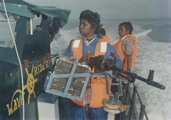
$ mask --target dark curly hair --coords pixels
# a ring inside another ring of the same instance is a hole
[[[119,26],[119,27],[124,26],[125,26],[126,29],[129,30],[130,34],[132,34],[133,28],[132,24],[129,22],[122,22],[124,23],[120,23]]]
[[[99,29],[103,26],[100,24],[100,15],[96,12],[94,12],[89,10],[86,10],[82,11],[79,18],[80,20],[83,19],[87,20],[91,25],[91,28],[95,29],[94,33],[96,33],[94,34],[98,33]]]
[[[106,32],[104,28],[100,28],[99,31],[100,34],[105,35],[106,35]]]

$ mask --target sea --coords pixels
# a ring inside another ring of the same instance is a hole
[[[118,25],[122,22],[131,22],[133,26],[134,30],[133,31],[133,35],[137,37],[138,49],[137,57],[136,61],[132,70],[133,73],[137,73],[140,76],[147,78],[150,70],[154,70],[154,81],[158,82],[167,88],[163,90],[148,85],[140,80],[135,80],[135,84],[140,95],[142,102],[146,106],[146,110],[149,120],[171,120],[171,114],[170,110],[171,106],[171,19],[167,18],[151,18],[153,19],[145,18],[141,19],[102,19],[101,22],[103,24],[103,28],[106,30],[106,34],[114,45],[119,39],[118,29]],[[67,48],[71,40],[80,37],[78,26],[79,26],[79,20],[69,20],[68,22],[60,31],[55,37],[51,45],[51,50],[52,54],[59,54],[60,58],[64,56],[66,48]],[[11,35],[7,23],[3,22],[0,22],[0,44],[10,44]],[[14,31],[14,22],[11,23],[13,29]],[[36,24],[36,22],[33,23]]]

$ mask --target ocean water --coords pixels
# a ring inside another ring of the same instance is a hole
[[[149,118],[149,120],[170,120],[171,118],[170,107],[171,109],[171,51],[171,19],[111,19],[109,20],[101,20],[101,22],[106,31],[107,35],[111,40],[112,43],[116,43],[119,39],[118,30],[118,26],[121,22],[128,21],[132,23],[134,28],[133,33],[137,38],[138,48],[138,52],[136,61],[134,66],[131,72],[136,72],[137,74],[146,78],[149,74],[149,70],[154,70],[154,81],[158,82],[166,86],[166,90],[161,90],[148,85],[145,83],[138,80],[135,81],[135,85],[136,85],[143,103],[146,107],[146,111]],[[79,22],[78,20],[70,20],[60,31],[55,37],[55,38],[51,44],[51,50],[52,54],[58,53],[61,57],[64,56],[65,51],[69,44],[71,40],[76,38],[81,37],[78,30]],[[0,23],[0,44],[9,44],[12,39],[10,35],[9,29],[6,23]],[[14,23],[11,24],[14,30]]]

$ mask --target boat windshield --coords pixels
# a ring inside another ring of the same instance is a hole
[[[12,37],[9,27],[7,20],[0,14],[0,43],[1,47],[3,44],[5,46],[12,45],[13,41],[12,43]],[[14,32],[16,22],[11,16],[10,18],[10,23],[12,28],[13,34]],[[15,37],[15,34],[14,35]]]

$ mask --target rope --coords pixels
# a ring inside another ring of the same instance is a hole
[[[9,18],[7,12],[5,2],[6,1],[2,0],[3,1],[3,5],[4,7],[5,13],[7,20],[9,26],[13,41],[15,48],[16,53],[18,60],[20,68],[21,76],[21,78],[22,82],[21,80],[22,84],[22,96],[23,102],[22,100],[23,106],[23,120],[25,120],[25,111],[24,98],[24,89],[23,85],[24,87],[23,73],[21,61],[19,57],[18,51],[17,48],[15,41],[15,40],[11,26],[10,21],[9,23]]]

